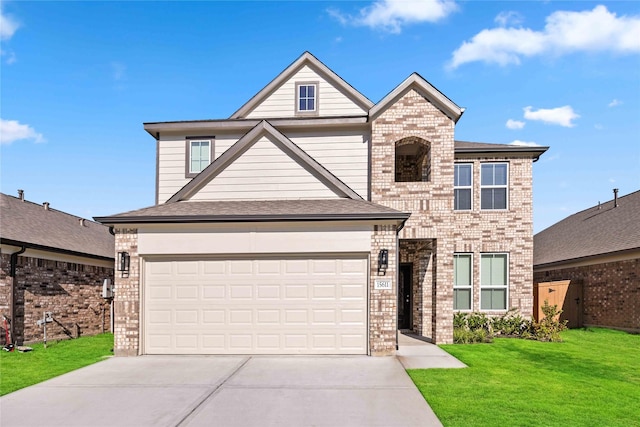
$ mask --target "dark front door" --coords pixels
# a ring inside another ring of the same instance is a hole
[[[398,329],[412,329],[411,324],[411,316],[412,312],[411,308],[412,292],[412,264],[401,264],[399,272],[398,289]]]

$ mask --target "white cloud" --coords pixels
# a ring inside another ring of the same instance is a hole
[[[505,126],[509,129],[515,130],[524,128],[524,127],[526,123],[525,122],[516,120],[508,119]]]
[[[531,106],[524,107],[524,118],[529,120],[540,121],[549,124],[554,124],[566,127],[573,127],[574,123],[571,122],[581,116],[574,112],[572,107],[568,105],[550,109],[543,109],[533,110]]]
[[[42,134],[38,133],[30,126],[25,124],[21,124],[15,120],[10,120],[0,119],[0,144],[9,144],[15,141],[22,140],[32,140],[37,143],[46,142]]]
[[[622,101],[621,101],[617,99],[613,99],[608,105],[608,107],[614,107],[618,106],[622,104]]]
[[[3,11],[0,9],[0,40],[6,40],[10,39],[19,27],[19,23],[14,20],[9,16],[5,15]]]
[[[499,26],[504,27],[508,25],[518,25],[523,22],[523,18],[521,14],[517,12],[513,11],[503,11],[498,14],[494,20]]]
[[[591,52],[606,51],[624,54],[640,53],[640,16],[617,16],[601,4],[592,9],[580,12],[568,11],[556,11],[547,17],[545,28],[541,31],[518,27],[484,29],[463,44],[453,52],[449,67],[454,68],[466,63],[478,61],[489,63],[496,63],[503,66],[510,64],[519,64],[522,58],[546,54],[559,55],[572,52]]]
[[[379,0],[371,5],[361,9],[356,16],[345,14],[336,9],[329,9],[328,13],[343,25],[367,26],[373,29],[378,29],[395,34],[400,33],[403,27],[407,25],[424,22],[436,22],[445,18],[459,8],[454,0]]]
[[[535,142],[531,142],[516,140],[515,140],[508,144],[510,145],[519,146],[523,146],[536,147],[541,146]]]
[[[602,124],[598,123],[597,122],[594,126],[595,129],[598,130],[603,130],[604,128],[604,126]]]

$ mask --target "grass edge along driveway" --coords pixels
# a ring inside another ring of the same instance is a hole
[[[106,357],[112,355],[113,343],[113,334],[108,333],[94,336],[81,337],[77,339],[49,342],[46,349],[42,344],[29,345],[34,350],[26,353],[0,351],[0,396],[10,393],[28,386],[33,385],[102,360]]]
[[[408,370],[409,374],[444,426],[640,426],[640,336],[619,331],[597,328],[569,330],[562,333],[563,343],[549,343],[507,338],[497,339],[490,344],[445,345],[440,346],[470,367],[463,369],[450,369]]]

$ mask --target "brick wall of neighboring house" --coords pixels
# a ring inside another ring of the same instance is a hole
[[[115,280],[114,317],[114,355],[119,356],[137,356],[140,352],[140,262],[138,254],[138,229],[115,229],[114,231],[116,238],[115,243],[116,257],[118,252],[128,252],[130,256],[130,271],[128,277],[122,277],[121,272],[116,272]]]
[[[534,282],[537,283],[561,280],[570,280],[575,283],[581,283],[583,290],[583,322],[585,326],[597,326],[618,328],[640,332],[640,258],[631,259],[549,270],[537,270],[534,275]]]
[[[525,317],[532,316],[533,304],[532,263],[533,259],[532,178],[532,158],[524,156],[502,157],[455,156],[454,151],[454,122],[414,90],[408,92],[372,122],[371,151],[371,201],[399,210],[413,213],[400,234],[400,243],[406,248],[399,256],[414,265],[414,298],[413,319],[414,331],[428,337],[437,343],[450,343],[453,337],[453,252],[473,253],[473,310],[480,310],[480,254],[487,252],[509,253],[509,275],[508,308],[518,308]],[[507,162],[509,170],[508,193],[508,210],[480,211],[480,166],[482,162]],[[396,167],[402,167],[401,176],[406,176],[405,161],[396,163],[395,152],[397,142],[404,144],[407,138],[421,139],[428,148],[427,164],[428,179],[420,182],[396,182]],[[453,210],[454,164],[457,161],[473,164],[473,203],[471,211],[462,212]],[[421,252],[416,252],[408,242],[428,242]]]
[[[113,268],[73,262],[58,261],[26,256],[17,256],[16,277],[18,286],[16,290],[16,312],[14,317],[15,342],[21,344],[42,341],[44,337],[42,327],[37,325],[37,320],[42,319],[44,312],[51,312],[53,322],[47,324],[47,340],[53,340],[109,332],[111,323],[109,303],[101,297],[104,278],[113,278]],[[0,307],[3,315],[10,316],[9,310],[11,288],[10,265],[10,254],[1,254],[0,290]],[[5,343],[5,332],[3,326],[0,342]]]

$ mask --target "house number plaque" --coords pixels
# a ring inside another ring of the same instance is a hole
[[[389,279],[375,279],[374,282],[374,289],[377,290],[392,290],[392,281]]]

